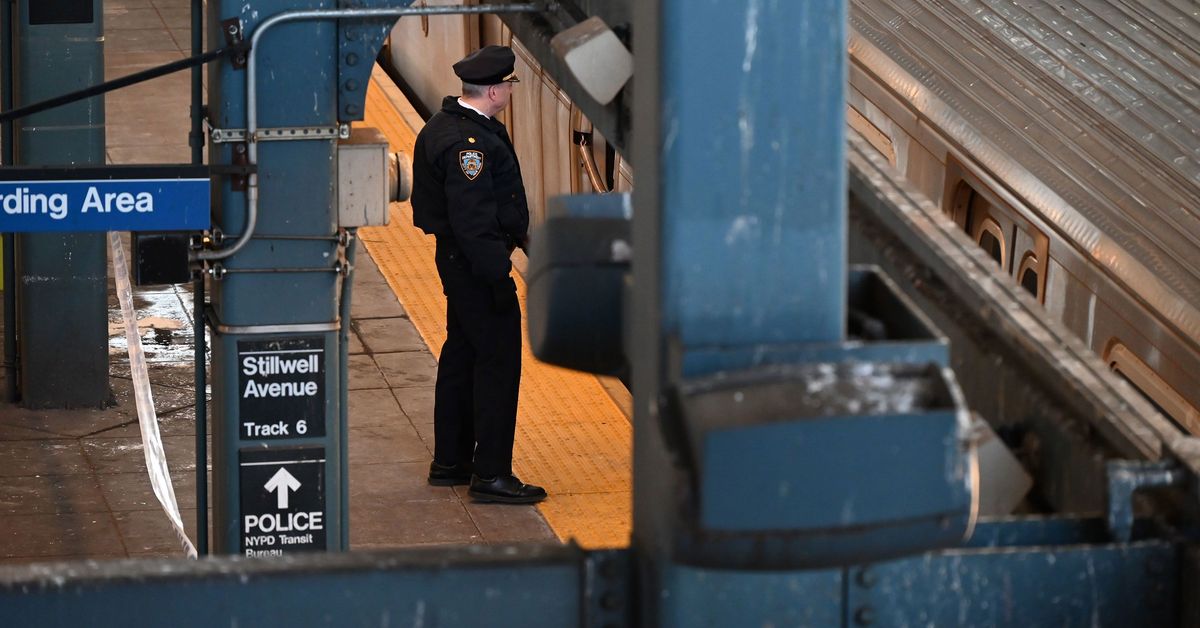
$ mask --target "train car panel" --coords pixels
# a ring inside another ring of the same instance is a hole
[[[916,113],[907,105],[874,80],[860,67],[852,62],[848,70],[850,93],[858,94],[862,98],[878,108],[882,114],[891,124],[895,125],[909,135],[915,135],[918,119]]]
[[[1069,321],[1067,317],[1079,310],[1078,303],[1084,302],[1092,295],[1084,288],[1082,283],[1070,275],[1057,259],[1051,257],[1046,263],[1046,276],[1043,282],[1043,305],[1052,318],[1060,321],[1078,336],[1083,337],[1077,331],[1076,321]],[[1080,297],[1086,300],[1080,302]]]
[[[543,127],[542,110],[542,80],[540,70],[526,49],[515,38],[511,44],[517,59],[515,71],[520,80],[513,92],[511,103],[507,111],[507,126],[520,163],[529,205],[531,223],[536,224],[544,214],[544,177],[541,152]]]
[[[892,165],[902,172],[907,168],[908,134],[882,110],[851,86],[847,91],[847,124],[856,131]]]
[[[469,44],[478,38],[478,20],[467,16],[434,16],[425,18],[409,17],[399,19],[389,35],[389,52],[394,69],[404,78],[407,85],[423,106],[435,112],[445,94],[459,94],[461,84],[450,70],[452,65],[476,47]],[[462,3],[455,0],[424,0],[423,4],[430,6],[456,5]]]
[[[942,205],[942,195],[947,174],[944,162],[920,142],[912,141],[909,145],[905,176],[908,180],[916,186],[936,205]]]
[[[572,142],[573,134],[572,103],[549,76],[543,75],[540,87],[541,120],[540,146],[541,168],[543,175],[543,187],[541,194],[545,199],[556,195],[577,192],[582,173],[578,165],[575,146]],[[543,213],[531,218],[531,223],[540,223],[545,217],[543,203]]]
[[[627,160],[619,159],[617,167],[617,173],[615,181],[614,191],[619,192],[632,192],[633,188],[633,177],[632,168]]]

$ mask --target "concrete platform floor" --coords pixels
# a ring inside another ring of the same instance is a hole
[[[353,296],[349,407],[351,548],[364,549],[420,545],[533,541],[558,542],[535,507],[472,503],[463,490],[427,486],[425,480],[432,443],[432,391],[436,362],[367,252],[360,247]],[[110,378],[116,405],[104,409],[36,411],[0,403],[0,563],[18,564],[55,560],[182,556],[166,517],[153,495],[146,472],[116,296],[110,297]],[[134,291],[156,408],[177,497],[190,536],[195,539],[195,405],[192,364],[191,292],[185,286]],[[186,163],[191,157],[187,144],[189,80],[184,72],[106,96],[108,163]],[[190,48],[186,0],[105,0],[106,72],[109,79],[182,58]]]
[[[558,541],[535,507],[473,503],[463,490],[429,486],[425,481],[432,444],[432,387],[436,364],[369,256],[360,254],[355,283],[350,364],[349,423],[351,546],[360,549],[436,544]],[[73,410],[32,410],[0,404],[0,563],[23,563],[56,560],[182,555],[166,517],[153,494],[147,476],[122,331],[114,295],[111,307],[110,378],[116,405],[105,409]],[[189,292],[182,287],[136,291],[156,410],[180,509],[191,538],[195,539],[195,413]]]

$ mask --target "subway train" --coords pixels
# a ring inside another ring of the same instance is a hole
[[[1200,433],[1200,209],[1200,19],[1166,0],[1119,1],[1100,6],[1078,0],[1050,3],[997,0],[851,0],[850,9],[847,124],[937,206],[1049,315],[1077,334],[1109,366],[1186,432]],[[513,46],[522,83],[504,116],[523,166],[534,223],[544,217],[545,199],[556,194],[631,190],[634,177],[628,162],[601,137],[498,17],[402,19],[393,30],[385,58],[411,98],[428,110],[460,88],[448,67],[475,47],[495,43]]]

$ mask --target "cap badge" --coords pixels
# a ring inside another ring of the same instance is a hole
[[[476,139],[473,137],[469,137],[467,138],[469,143],[476,143]]]
[[[460,151],[460,166],[465,176],[470,180],[476,179],[483,169],[483,152],[476,150]]]

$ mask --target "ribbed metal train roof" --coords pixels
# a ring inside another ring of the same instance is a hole
[[[1008,0],[853,0],[851,14],[851,53],[856,62],[869,67],[976,160],[1006,182],[1063,235],[1127,285],[1136,286],[1146,300],[1194,342],[1200,341],[1200,83],[1200,6],[1180,0],[1117,0],[1113,2]]]

